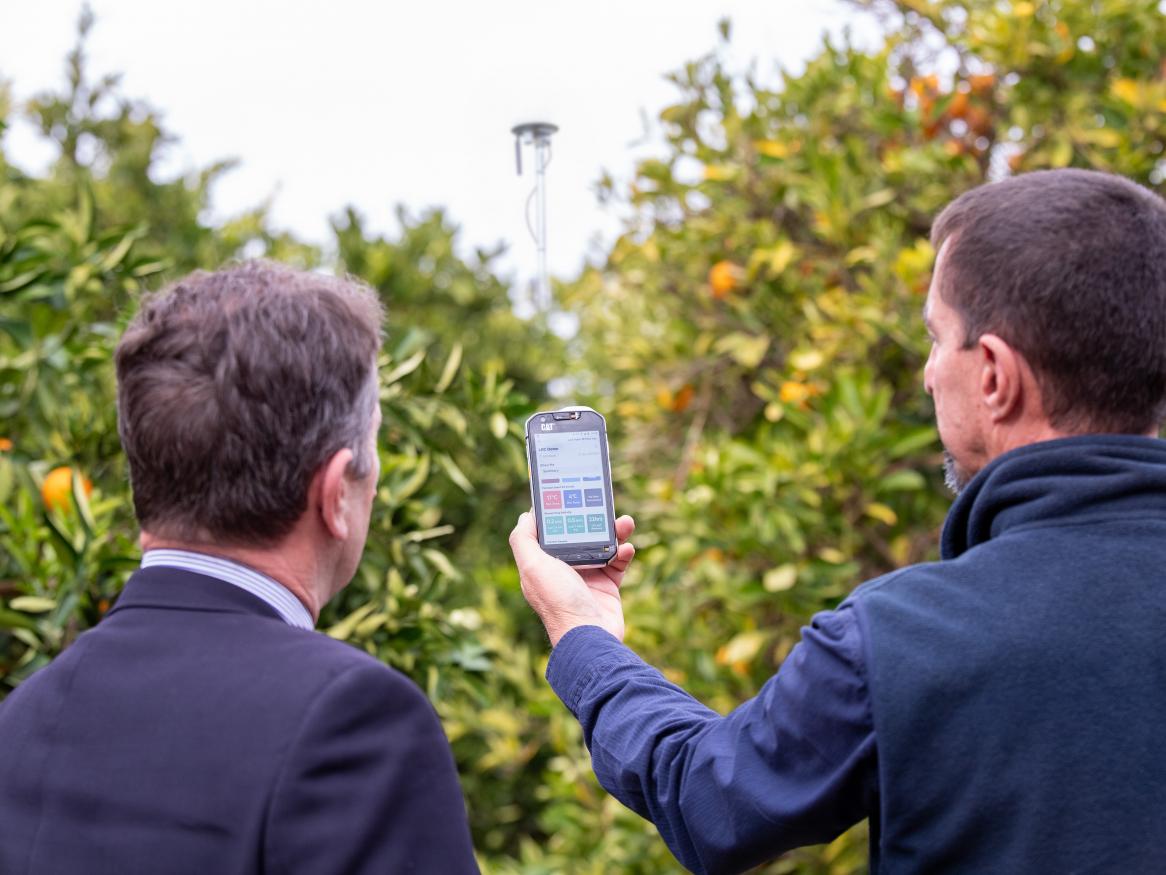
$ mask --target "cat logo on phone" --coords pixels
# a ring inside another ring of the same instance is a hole
[[[554,422],[541,422],[540,425],[542,431],[554,431]]]

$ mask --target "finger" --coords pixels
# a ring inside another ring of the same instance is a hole
[[[622,574],[630,564],[635,554],[635,546],[626,542],[619,545],[617,549],[616,556],[608,563],[607,567]]]
[[[628,515],[622,515],[615,520],[615,528],[618,542],[621,543],[627,541],[635,530],[635,523],[633,518]]]

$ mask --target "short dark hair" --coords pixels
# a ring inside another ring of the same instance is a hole
[[[1156,194],[1120,176],[1094,171],[1064,169],[1028,173],[973,189],[953,201],[935,220],[930,237],[937,252],[946,242],[939,294],[962,316],[969,346],[985,333],[997,334],[1020,352],[1031,365],[1042,392],[1045,413],[1052,425],[1067,431],[1143,433],[1160,424],[1166,414],[1166,202]]]
[[[376,357],[381,343],[382,307],[374,291],[358,282],[256,260],[213,272],[196,272],[144,300],[115,351],[119,431],[128,459],[135,511],[142,527],[161,537],[259,546],[279,543],[303,512],[312,475],[337,451],[348,446],[355,452],[350,476],[368,477],[375,460],[367,435],[378,399]]]

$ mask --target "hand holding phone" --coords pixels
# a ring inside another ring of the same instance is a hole
[[[624,576],[635,554],[634,546],[628,541],[636,526],[631,516],[622,516],[616,522],[616,531],[619,542],[615,557],[606,565],[581,569],[570,567],[550,556],[539,545],[532,513],[522,513],[509,539],[519,573],[522,593],[541,621],[553,647],[571,629],[586,625],[598,626],[622,641],[625,630],[620,591]]]
[[[531,492],[539,545],[546,553],[574,566],[603,566],[616,556],[617,540],[605,419],[597,411],[586,407],[569,407],[535,414],[526,421],[526,444],[531,477]]]

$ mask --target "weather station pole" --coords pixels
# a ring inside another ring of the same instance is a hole
[[[526,209],[526,223],[537,247],[537,274],[534,284],[533,303],[536,311],[548,312],[551,307],[551,293],[547,265],[547,216],[546,193],[546,169],[551,159],[551,136],[558,131],[558,126],[545,122],[527,122],[515,126],[510,130],[515,136],[516,163],[518,174],[522,175],[522,154],[524,145],[534,145],[536,185],[527,200]],[[532,198],[536,204],[536,219],[533,227],[530,220],[530,205]]]

